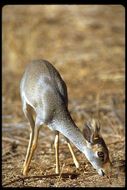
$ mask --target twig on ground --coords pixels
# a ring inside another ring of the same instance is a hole
[[[28,140],[22,137],[16,136],[14,136],[14,138],[20,140],[20,141],[28,143]]]
[[[9,138],[9,137],[2,137],[2,141],[10,142],[10,143],[15,143],[17,145],[23,146],[26,145],[26,143],[22,143],[22,142],[27,142],[28,143],[28,140],[25,139],[21,137],[18,137],[18,136],[14,136],[13,140],[12,138]],[[15,137],[16,137],[16,140]],[[21,142],[22,141],[22,142]]]
[[[21,143],[17,140],[7,137],[2,137],[2,141],[10,142],[11,143],[16,142],[14,143],[19,144]]]
[[[55,177],[59,176],[59,180],[61,176],[66,178],[72,175],[73,177],[77,177],[77,174],[69,173],[62,173],[62,169],[61,172],[60,176],[59,174],[44,175],[42,176],[20,176],[13,180],[3,184],[3,186],[7,186],[13,184],[17,182],[23,181],[24,184],[24,181],[28,179],[28,180],[33,179],[38,179],[39,180],[44,178],[48,178]],[[63,170],[63,167],[62,168]]]

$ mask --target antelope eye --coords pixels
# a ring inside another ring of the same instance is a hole
[[[104,161],[104,152],[100,151],[98,152],[97,153],[98,157],[103,161]]]

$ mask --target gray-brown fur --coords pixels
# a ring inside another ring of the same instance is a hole
[[[27,165],[27,169],[29,164],[32,157],[33,151],[30,150],[32,146],[34,151],[35,147],[36,149],[39,130],[41,125],[45,124],[52,130],[60,132],[67,138],[68,142],[71,141],[79,150],[85,154],[87,158],[100,175],[102,175],[103,164],[101,160],[96,155],[94,151],[88,145],[88,139],[83,135],[79,129],[75,124],[68,110],[68,101],[67,88],[65,83],[57,70],[48,61],[42,60],[37,60],[29,64],[26,69],[21,81],[20,88],[21,97],[23,106],[23,110],[26,117],[30,123],[31,129],[30,139],[26,159],[24,165],[28,164]],[[92,131],[93,135],[98,135],[99,130],[93,130],[94,126],[94,122],[90,124],[93,126]],[[35,122],[34,122],[31,110],[33,109],[36,114]],[[56,142],[58,143],[58,138]]]

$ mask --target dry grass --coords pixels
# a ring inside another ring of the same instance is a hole
[[[26,6],[10,5],[3,8],[2,26],[3,58],[2,93],[3,97],[2,101],[3,109],[3,125],[2,144],[3,148],[2,155],[2,178],[3,186],[20,187],[76,187],[114,187],[123,187],[125,184],[125,136],[125,94],[125,12],[124,7],[120,6],[103,5],[73,5],[69,6],[61,5],[33,5]],[[61,169],[64,166],[60,177],[54,174],[55,168],[55,160],[54,151],[50,145],[53,137],[51,131],[47,128],[42,129],[40,136],[39,143],[36,153],[32,161],[28,178],[23,177],[21,171],[26,151],[29,134],[29,128],[22,111],[19,93],[19,85],[22,74],[26,65],[33,59],[40,59],[40,58],[49,60],[59,70],[67,85],[69,97],[69,110],[78,127],[81,129],[85,121],[91,117],[99,117],[102,124],[102,132],[106,142],[110,151],[110,156],[114,166],[113,173],[110,180],[105,177],[101,178],[96,173],[84,156],[74,147],[78,159],[80,163],[80,169],[76,170],[62,136],[61,135],[60,154]]]

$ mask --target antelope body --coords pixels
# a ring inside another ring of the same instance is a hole
[[[25,160],[23,168],[23,174],[27,175],[29,166],[35,149],[36,149],[39,131],[41,125],[45,124],[52,130],[55,132],[55,142],[56,164],[56,173],[60,173],[59,158],[59,132],[63,134],[67,142],[68,146],[73,158],[73,160],[77,168],[80,166],[74,154],[73,150],[71,146],[70,141],[83,153],[100,175],[105,175],[105,166],[110,163],[108,150],[106,145],[100,133],[100,125],[97,120],[92,120],[87,123],[84,127],[83,134],[75,124],[68,110],[68,99],[67,88],[65,83],[57,70],[53,66],[52,64],[45,60],[36,60],[27,66],[27,67],[21,81],[20,86],[20,91],[24,113],[30,124],[30,128],[31,130],[29,143]],[[33,109],[36,114],[36,117],[34,122],[32,111]]]

